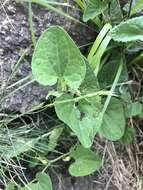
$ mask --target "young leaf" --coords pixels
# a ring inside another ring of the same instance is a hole
[[[116,50],[112,50],[112,54],[111,57],[107,63],[103,65],[103,66],[98,74],[98,79],[101,87],[104,88],[110,85],[112,85],[113,82],[117,73],[120,63],[121,53],[118,53],[120,52]],[[123,67],[122,72],[119,79],[118,83],[123,82],[128,80],[128,74],[126,65],[125,60],[123,63]]]
[[[53,190],[52,183],[50,178],[49,175],[48,175],[45,173],[40,173],[40,172],[36,174],[36,179],[39,181],[36,183],[30,183],[26,185],[28,186],[20,189],[21,190],[30,190],[28,189],[35,190]]]
[[[63,131],[63,127],[57,127],[59,128],[54,128],[50,136],[49,136],[48,151],[54,151],[55,147],[56,149],[57,143],[57,142]]]
[[[84,12],[83,18],[84,22],[86,22],[91,19],[93,19],[104,11],[108,7],[107,2],[104,1],[104,2],[100,0],[89,0],[89,1],[86,8]]]
[[[133,128],[128,128],[130,127],[126,128],[125,132],[121,139],[120,138],[119,142],[124,145],[128,145],[132,142],[135,135],[135,129]]]
[[[97,110],[93,108],[89,102],[85,100],[82,100],[78,102],[78,104],[77,106],[75,101],[72,101],[73,97],[73,96],[69,94],[65,94],[58,98],[57,97],[55,104],[55,108],[57,115],[59,118],[61,120],[69,126],[74,132],[83,146],[85,147],[89,147],[92,145],[93,141],[95,135],[99,129],[100,125],[100,117],[99,110],[97,113]],[[60,101],[64,101],[65,99],[65,103],[60,104]],[[68,102],[66,102],[66,101],[68,100],[72,100]]]
[[[130,117],[138,116],[142,113],[143,107],[143,105],[139,102],[132,102],[131,104],[127,104],[125,108],[125,112],[127,117],[129,118]]]
[[[125,128],[125,120],[123,106],[119,99],[112,98],[105,113],[103,117],[103,122],[99,131],[99,133],[108,139],[111,140],[115,141],[119,139],[123,136]]]
[[[100,157],[95,153],[92,150],[88,149],[83,148],[85,147],[79,146],[78,146],[75,151],[74,149],[70,156],[73,158],[74,158],[75,162],[74,163],[70,165],[69,169],[69,173],[73,176],[77,177],[80,176],[85,176],[90,174],[98,170],[101,166],[101,162],[102,162]]]
[[[68,125],[75,133],[84,147],[89,147],[92,145],[93,141],[95,135],[99,129],[102,121],[101,114],[101,106],[102,108],[101,101],[101,97],[99,95],[88,98],[84,100],[79,101],[77,106],[76,107],[76,102],[73,101],[60,105],[57,104],[55,107],[58,117]],[[80,88],[80,93],[81,97],[88,94],[92,94],[96,92],[101,91],[100,90],[97,78],[95,76],[93,71],[86,60],[85,59],[86,65],[86,72],[85,79],[81,85]],[[72,95],[64,95],[64,99],[68,98],[72,99]]]
[[[84,95],[97,92],[100,90],[99,84],[98,80],[90,66],[88,62],[86,60],[86,73],[85,78],[83,82],[80,87],[80,91],[81,95]],[[98,112],[100,109],[101,111],[101,97],[99,96],[95,96],[93,97],[87,98],[86,101],[87,99],[89,103],[93,106],[94,106],[94,109]]]
[[[123,16],[120,4],[119,0],[112,0],[110,3],[110,10],[109,8],[111,22],[114,24],[117,24],[121,22],[123,18]]]
[[[63,82],[64,83],[72,89],[76,90],[79,87],[83,80],[85,76],[86,71],[86,67],[84,61],[84,60],[79,50],[73,41],[67,33],[65,30],[60,27],[56,26],[54,26],[45,31],[44,31],[37,43],[33,56],[32,61],[32,71],[35,79],[40,83],[44,85],[53,85],[57,83],[57,81]]]
[[[110,34],[113,40],[121,42],[125,42],[134,41],[140,40],[143,41],[143,16],[139,16],[141,17],[132,18],[124,22],[122,22],[118,25],[111,29]]]

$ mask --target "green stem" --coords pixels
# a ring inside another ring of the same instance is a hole
[[[58,9],[51,5],[45,0],[23,0],[25,2],[30,2],[31,1],[31,3],[35,3],[40,5],[48,9],[49,10],[53,11],[69,19],[81,24],[85,26],[86,26],[86,25],[73,17],[64,12],[59,9]]]
[[[41,171],[44,172],[45,172],[49,166],[50,166],[54,163],[60,160],[65,157],[70,155],[71,152],[67,152],[69,153],[66,153],[58,157],[53,160],[49,161],[49,162],[46,167]]]
[[[82,10],[84,13],[85,7],[85,6],[83,2],[81,1],[83,0],[75,0],[75,1]]]
[[[117,84],[119,80],[123,67],[123,59],[121,54],[120,64],[115,78],[111,88],[110,90],[110,94],[109,95],[108,95],[103,108],[102,112],[103,116],[106,111],[111,99],[112,95],[111,94],[113,94],[115,90]]]
[[[141,0],[137,3],[136,4],[132,9],[131,11],[131,15],[135,14],[138,10],[139,9],[140,9],[142,5],[143,7],[143,0]]]
[[[95,75],[96,77],[98,73],[101,60],[102,57],[111,39],[112,38],[108,35],[107,35],[102,42],[99,47],[95,55],[94,55],[90,64],[94,71]]]
[[[105,25],[100,32],[95,41],[91,49],[87,58],[90,64],[90,62],[91,62],[93,57],[100,45],[104,38],[107,34],[111,28],[111,25],[109,24],[105,24]]]
[[[86,95],[74,98],[66,100],[58,101],[56,101],[52,103],[45,105],[43,104],[45,103],[42,103],[38,106],[37,106],[30,110],[26,112],[15,116],[11,119],[7,120],[7,124],[18,118],[23,116],[27,114],[27,115],[30,114],[31,114],[35,111],[41,108],[43,109],[48,108],[50,108],[58,104],[61,104],[76,101],[74,102],[78,102],[80,100],[88,98],[91,98],[95,96],[108,96],[110,93],[110,91],[104,91],[103,90],[93,93],[91,93]],[[110,95],[115,96],[115,94],[112,94]]]
[[[33,23],[32,13],[32,9],[31,0],[29,2],[29,25],[32,39],[33,44],[34,48],[36,45],[36,41],[34,28]]]
[[[130,62],[130,65],[132,65],[137,63],[142,60],[143,60],[143,53],[142,53],[139,55],[134,59]]]

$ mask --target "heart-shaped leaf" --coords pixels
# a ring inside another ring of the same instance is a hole
[[[121,144],[126,145],[130,145],[128,144],[132,143],[133,140],[136,132],[134,128],[133,128],[127,127],[129,128],[126,128],[124,135],[122,137],[119,141]]]
[[[142,113],[143,107],[143,106],[140,102],[136,101],[137,102],[133,102],[129,104],[129,102],[126,106],[125,109],[126,117],[128,118],[138,116]]]
[[[82,99],[78,102],[73,101],[67,102],[60,104],[56,104],[55,108],[57,113],[58,117],[70,127],[75,133],[84,147],[89,147],[92,145],[94,138],[95,135],[99,129],[100,128],[101,120],[102,119],[100,115],[101,107],[101,98],[99,95],[91,97],[90,98]],[[81,86],[80,87],[80,93],[81,97],[90,94],[92,94],[99,91],[99,86],[98,81],[88,63],[86,65],[86,74],[85,79]],[[57,99],[59,102],[64,100],[66,101],[71,99],[72,100],[73,99],[73,95],[67,94],[68,95],[64,95]]]
[[[112,23],[113,25],[114,23],[114,25],[119,23],[123,20],[123,16],[119,0],[112,0],[110,3],[109,10],[108,11],[110,18],[110,19]]]
[[[118,25],[111,29],[110,34],[113,40],[123,42],[135,41],[139,40],[143,41],[143,16],[139,16],[141,17],[132,18],[124,22],[122,22]]]
[[[99,131],[100,133],[101,134],[108,139],[111,140],[115,141],[119,139],[123,136],[125,128],[125,119],[123,107],[122,103],[118,99],[112,98],[105,113],[103,117],[103,121],[101,127]]]
[[[60,27],[56,26],[53,26],[43,32],[37,43],[33,56],[32,61],[32,71],[35,79],[40,83],[44,85],[53,85],[57,83],[57,81],[59,81],[70,87],[70,88],[74,90],[78,89],[78,88],[82,82],[85,76],[86,70],[86,68],[84,60],[79,50],[73,41],[70,37],[65,30]]]
[[[100,85],[103,89],[107,87],[106,86],[112,85],[118,70],[120,64],[121,54],[116,50],[112,50],[112,54],[111,57],[107,63],[103,65],[103,66],[98,74],[98,78]],[[120,76],[118,81],[119,83],[124,82],[128,80],[128,76],[127,67],[125,61],[123,61],[123,68]]]
[[[48,175],[45,173],[40,173],[40,172],[36,174],[36,179],[39,181],[36,183],[30,183],[26,185],[28,186],[20,189],[21,190],[30,190],[28,189],[35,190],[53,190],[52,183],[50,178],[49,175]]]
[[[80,87],[80,91],[81,95],[84,95],[92,93],[98,92],[100,89],[99,85],[98,80],[89,64],[87,61],[88,60],[84,60],[86,61],[86,73],[85,78],[83,82]],[[100,109],[101,111],[101,97],[99,96],[95,96],[85,99],[89,101],[87,102],[91,102],[89,103],[94,106],[94,109],[96,109],[97,113]]]
[[[93,19],[104,11],[108,6],[106,2],[104,0],[104,2],[100,0],[89,0],[89,1],[86,8],[83,16],[83,20],[86,22],[91,19]]]
[[[80,146],[79,146],[75,149],[77,150],[73,150],[70,156],[73,158],[74,158],[75,162],[74,163],[70,165],[69,169],[69,173],[73,176],[77,177],[80,176],[85,176],[90,174],[94,172],[100,168],[101,166],[101,159],[96,153],[89,149],[85,149],[84,147]]]
[[[99,126],[100,114],[96,112],[91,105],[86,100],[82,100],[78,102],[78,105],[76,105],[76,103],[74,100],[72,95],[70,94],[66,94],[64,95],[63,95],[59,98],[57,98],[55,104],[55,108],[57,115],[61,121],[62,120],[65,123],[71,128],[78,138],[84,147],[89,147],[92,145],[93,141],[95,135],[99,129]]]

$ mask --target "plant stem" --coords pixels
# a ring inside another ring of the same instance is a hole
[[[117,84],[119,80],[119,78],[121,74],[123,67],[123,59],[121,54],[121,57],[119,67],[115,78],[111,88],[110,91],[110,93],[108,96],[105,102],[102,112],[103,115],[107,109],[108,106],[110,102],[112,96],[110,94],[111,94],[113,94]]]
[[[93,57],[100,45],[103,40],[111,28],[111,25],[109,24],[105,24],[105,25],[100,32],[95,41],[90,51],[87,60],[88,58],[89,64],[91,62]]]
[[[31,3],[35,3],[40,5],[48,9],[49,10],[53,11],[69,19],[81,24],[85,26],[86,26],[86,25],[73,17],[64,12],[59,9],[58,9],[50,4],[45,0],[23,0],[25,2],[30,2],[31,1]]]
[[[141,1],[137,2],[135,6],[133,7],[131,11],[131,15],[135,14],[137,11],[137,10],[141,8],[142,5],[143,7],[143,0],[139,0]]]
[[[75,1],[82,10],[84,13],[85,7],[85,6],[83,2],[81,1],[83,0],[75,0]]]
[[[139,55],[134,59],[130,62],[130,66],[131,65],[135,64],[143,59],[143,53],[142,53]]]
[[[32,11],[32,5],[31,0],[29,2],[29,25],[32,39],[33,45],[35,48],[36,44],[35,32],[34,29],[33,24]]]
[[[49,161],[49,162],[46,167],[41,171],[44,172],[45,172],[50,165],[56,162],[69,155],[71,153],[69,152],[67,153],[66,153],[58,157],[53,160]]]
[[[130,0],[129,10],[128,13],[128,17],[130,17],[132,8],[133,0]]]

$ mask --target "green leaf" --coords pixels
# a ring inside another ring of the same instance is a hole
[[[141,12],[143,8],[143,0],[132,0],[132,6],[130,15],[136,14],[137,13],[141,13]],[[127,2],[123,8],[123,9],[125,12],[129,12],[130,6],[130,2]]]
[[[125,132],[123,136],[119,141],[121,144],[126,145],[130,145],[128,144],[132,143],[133,139],[135,135],[135,129],[133,128],[128,128],[130,127],[126,128]]]
[[[98,80],[90,66],[88,62],[86,60],[86,73],[85,78],[83,82],[80,87],[80,91],[81,95],[84,95],[97,92],[100,90],[99,84]],[[88,100],[89,103],[93,105],[95,110],[98,112],[100,109],[101,111],[101,97],[99,96],[96,96],[92,97],[85,99]]]
[[[7,149],[6,150],[4,154],[4,158],[5,157],[8,159],[15,157],[16,157],[22,153],[29,151],[32,149],[37,141],[38,140],[33,138],[33,139],[18,138],[17,141],[12,144],[12,146]]]
[[[84,22],[86,22],[91,19],[93,19],[100,14],[105,10],[108,8],[106,7],[108,7],[106,2],[104,0],[104,2],[100,0],[89,0],[89,1],[86,8],[84,12],[83,18]]]
[[[111,57],[107,63],[103,65],[103,66],[98,74],[98,79],[101,87],[104,88],[110,85],[112,85],[118,70],[120,64],[120,60],[121,56],[120,52],[116,50],[112,50],[112,54]],[[128,74],[126,65],[125,60],[123,63],[123,67],[122,72],[119,79],[118,83],[124,82],[128,80]]]
[[[32,71],[35,79],[40,83],[44,85],[53,85],[57,83],[58,80],[61,84],[63,83],[70,87],[72,89],[76,91],[82,82],[85,76],[86,71],[86,67],[84,61],[84,60],[79,50],[73,41],[70,37],[65,30],[60,27],[56,26],[53,26],[43,32],[37,43],[33,56],[32,61]]]
[[[57,115],[61,121],[62,120],[65,123],[71,128],[78,138],[81,143],[84,147],[89,147],[92,145],[94,138],[95,135],[99,129],[100,125],[100,116],[99,112],[96,112],[96,109],[94,110],[90,103],[88,101],[84,100],[82,100],[77,103],[74,101],[72,101],[73,97],[71,94],[67,94],[63,95],[59,98],[57,98],[55,104],[55,108]],[[67,102],[60,104],[59,102],[64,100]],[[67,101],[67,100],[72,100],[68,102]]]
[[[63,127],[60,127],[53,129],[53,131],[52,131],[50,136],[49,136],[48,151],[54,151],[55,147],[56,148],[58,140],[61,135],[63,131]]]
[[[69,173],[73,176],[77,177],[80,176],[85,176],[90,174],[96,171],[101,167],[101,163],[102,163],[101,159],[96,153],[89,149],[85,149],[84,147],[80,146],[78,146],[75,151],[74,149],[70,156],[73,158],[74,158],[75,162],[74,163],[70,165],[69,169]]]
[[[119,139],[123,136],[125,128],[125,120],[123,106],[119,99],[112,98],[105,113],[103,117],[103,122],[99,131],[99,133],[105,137],[106,138],[110,140],[115,141]]]
[[[15,184],[11,182],[6,186],[7,187],[3,190],[15,190]]]
[[[64,122],[74,131],[76,135],[79,139],[83,146],[88,147],[92,145],[94,137],[98,130],[100,126],[100,120],[101,102],[101,97],[99,95],[88,98],[84,100],[80,100],[78,103],[73,101],[60,105],[61,104],[55,106],[56,112],[59,118]],[[89,65],[87,61],[85,59],[86,63],[86,72],[85,79],[81,85],[79,91],[80,89],[80,96],[84,96],[85,95],[94,93],[100,91],[98,81]],[[57,101],[67,99],[71,99],[74,97],[71,95],[63,95],[61,99],[57,99]]]
[[[110,9],[109,10],[111,22],[114,24],[118,24],[119,23],[123,20],[123,16],[119,0],[112,0],[110,3]]]
[[[35,183],[30,183],[26,185],[28,186],[20,189],[22,190],[29,190],[29,188],[32,190],[53,190],[52,183],[50,178],[49,175],[48,175],[45,173],[40,173],[40,172],[36,174],[36,179],[39,181]]]
[[[125,107],[125,111],[126,115],[128,118],[131,117],[138,116],[142,113],[143,107],[143,105],[139,102],[132,102],[131,104],[127,104]]]
[[[131,11],[131,15],[136,13],[137,12],[141,12],[141,11],[143,8],[143,0],[133,0],[133,6]]]
[[[124,22],[122,22],[118,25],[111,29],[110,34],[113,40],[121,42],[125,42],[134,41],[140,40],[143,41],[143,16],[139,16],[141,17],[132,18]]]
[[[128,43],[126,49],[127,53],[131,54],[136,53],[142,50],[143,50],[143,42],[142,41],[138,41],[136,42],[132,42]]]

